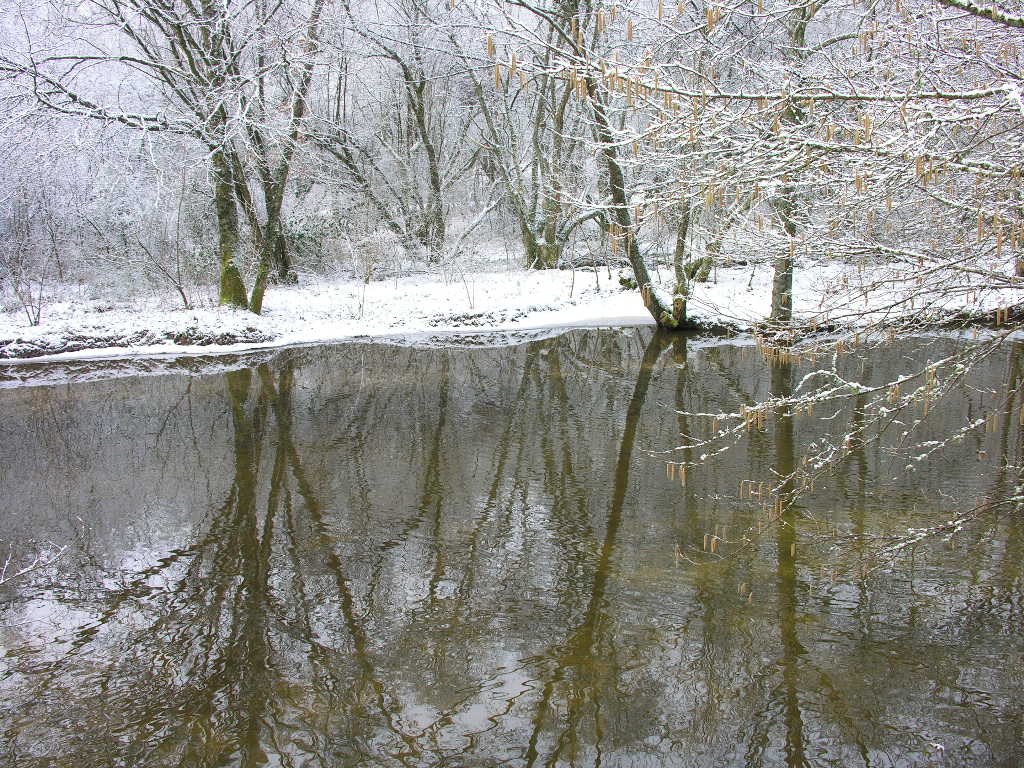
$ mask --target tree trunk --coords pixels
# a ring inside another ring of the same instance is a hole
[[[780,323],[788,323],[792,321],[792,299],[796,224],[792,217],[795,206],[793,198],[795,194],[791,188],[785,187],[781,192],[780,199],[774,204],[782,220],[784,229],[789,238],[789,253],[775,259],[772,289],[770,321]]]
[[[784,185],[777,200],[773,205],[782,220],[784,229],[789,239],[789,253],[775,259],[772,289],[770,321],[778,323],[790,323],[792,319],[792,303],[795,237],[797,229],[793,216],[797,204],[796,191],[790,186]],[[803,62],[803,52],[806,42],[806,30],[816,10],[810,5],[795,8],[795,17],[790,28],[790,41],[792,45],[788,55],[791,61],[792,74],[799,83],[799,70]],[[798,124],[805,119],[803,112],[797,105],[790,101],[783,112],[782,119],[785,123]]]
[[[295,282],[295,277],[291,272],[292,265],[288,251],[287,240],[284,234],[283,228],[279,226],[275,240],[274,253],[274,257],[273,261],[277,271],[277,276],[280,282],[286,284]]]
[[[262,304],[266,288],[272,269],[276,267],[278,274],[286,275],[288,266],[286,245],[281,227],[281,199],[283,195],[283,186],[288,178],[285,170],[279,185],[275,183],[269,193],[265,192],[267,219],[258,243],[259,253],[257,271],[248,305],[251,312],[261,314]]]
[[[785,256],[775,260],[772,288],[771,311],[770,320],[779,323],[789,323],[792,319],[793,260],[791,257]]]
[[[248,306],[253,313],[260,314],[271,267],[276,265],[280,276],[285,280],[289,267],[286,244],[281,225],[281,214],[293,157],[302,135],[301,127],[307,106],[307,98],[312,81],[313,69],[313,59],[307,59],[303,66],[301,75],[292,96],[289,135],[276,169],[272,174],[268,170],[264,180],[264,193],[267,212],[267,221],[261,246],[257,274]],[[320,29],[320,19],[326,0],[315,0],[306,28],[306,52],[311,55],[315,50],[319,41]]]
[[[685,268],[690,212],[690,204],[688,200],[684,200],[682,204],[679,219],[677,226],[676,241],[673,256],[673,263],[675,282],[674,294],[684,297],[683,302],[682,318],[685,322],[685,301],[689,294],[689,283]]]
[[[419,67],[415,72],[403,62],[399,61],[404,76],[408,103],[414,118],[419,140],[423,147],[427,161],[429,189],[423,240],[431,261],[438,261],[444,247],[446,236],[446,227],[443,198],[444,194],[439,159],[427,121],[427,82]]]
[[[557,234],[554,230],[555,228],[552,222],[548,222],[544,231],[544,239],[539,248],[539,257],[535,266],[539,269],[552,269],[557,267],[561,257],[562,252],[562,248],[561,244],[557,242]]]
[[[563,138],[565,127],[565,112],[573,91],[573,87],[567,84],[561,97],[551,110],[551,120],[552,144],[549,157],[545,157],[545,152],[535,138],[535,150],[542,161],[539,165],[543,185],[541,211],[543,218],[543,234],[542,257],[535,267],[547,269],[557,268],[565,244],[559,237],[559,224],[562,217],[561,190],[561,176],[563,172]],[[538,100],[537,123],[535,137],[539,132],[540,122],[545,115],[544,100],[547,96],[542,93]]]
[[[595,78],[587,77],[584,81],[594,116],[596,137],[600,145],[600,150],[609,178],[609,191],[612,203],[611,214],[620,232],[625,234],[624,248],[645,305],[659,327],[671,330],[678,330],[692,327],[687,321],[685,296],[675,294],[670,307],[661,301],[654,289],[648,270],[637,245],[625,187],[624,175],[618,159],[616,144]]]
[[[260,314],[273,259],[273,254],[279,235],[279,221],[277,215],[271,215],[267,223],[263,245],[261,251],[251,297],[248,303],[248,307],[254,314]]]
[[[219,304],[243,308],[247,308],[247,295],[237,263],[237,254],[239,242],[239,224],[230,168],[223,148],[219,147],[213,150],[212,161],[213,165],[215,206],[218,224],[220,277],[219,286]]]

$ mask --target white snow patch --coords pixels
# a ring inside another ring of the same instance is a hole
[[[303,286],[270,286],[261,316],[229,308],[169,309],[156,296],[117,304],[68,300],[46,305],[41,326],[30,327],[20,312],[0,313],[0,355],[12,356],[12,343],[44,350],[75,349],[21,360],[5,359],[4,363],[156,356],[210,355],[285,346],[335,342],[361,337],[396,339],[435,334],[507,332],[549,328],[648,325],[654,323],[637,291],[622,290],[616,273],[605,270],[566,270],[491,269],[444,276],[417,275],[367,283],[356,280],[321,281],[311,277]],[[978,289],[945,281],[932,292],[896,273],[867,272],[833,262],[802,263],[795,271],[793,305],[796,318],[855,325],[918,314],[966,309],[982,311],[1021,302],[1022,288]],[[694,320],[747,328],[769,315],[772,274],[770,264],[714,269],[711,282],[694,284],[687,311]],[[670,276],[665,272],[656,290],[670,289]],[[913,292],[915,305],[902,301]]]
[[[204,355],[292,345],[332,342],[359,337],[386,337],[466,331],[479,332],[574,326],[652,324],[638,293],[625,291],[604,271],[598,284],[592,272],[518,270],[474,273],[452,280],[422,276],[366,283],[346,280],[291,287],[272,286],[267,292],[262,315],[226,308],[196,309],[160,309],[150,299],[116,305],[66,301],[46,306],[41,326],[31,327],[17,311],[0,314],[0,346],[16,340],[22,345],[45,345],[53,349],[91,337],[108,342],[74,351],[31,357],[30,361],[73,360],[148,355]],[[197,334],[209,339],[250,335],[263,338],[239,343],[186,343]]]

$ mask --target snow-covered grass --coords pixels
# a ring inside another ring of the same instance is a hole
[[[466,331],[487,332],[563,327],[652,324],[638,292],[621,288],[617,273],[606,270],[542,271],[489,267],[474,271],[373,281],[304,279],[299,286],[269,288],[262,316],[224,308],[191,309],[169,308],[167,298],[145,297],[114,304],[82,300],[74,296],[45,306],[39,327],[28,326],[24,314],[13,310],[0,314],[0,359],[62,360],[133,356],[206,354],[369,337],[393,337]],[[1020,288],[1007,288],[980,293],[948,291],[948,285],[931,297],[920,285],[889,281],[880,271],[868,275],[844,264],[804,264],[797,268],[794,289],[794,315],[819,322],[864,323],[884,315],[889,318],[920,311],[925,306],[946,312],[967,309],[975,312],[1020,302]],[[716,269],[711,282],[696,284],[688,306],[691,317],[704,324],[723,324],[744,330],[769,314],[772,272],[766,264]],[[912,291],[917,294],[917,304],[892,305]],[[669,289],[670,273],[662,268],[660,290]]]
[[[46,360],[170,354],[206,354],[287,345],[329,342],[358,337],[376,337],[459,331],[487,331],[582,325],[625,325],[652,322],[637,292],[626,291],[604,270],[596,281],[593,272],[523,270],[476,271],[452,278],[417,276],[365,283],[357,280],[321,281],[310,277],[297,286],[273,286],[268,290],[262,315],[225,308],[186,309],[167,308],[168,300],[145,297],[116,304],[72,299],[55,301],[44,308],[41,325],[30,327],[23,313],[12,311],[0,314],[0,358]]]

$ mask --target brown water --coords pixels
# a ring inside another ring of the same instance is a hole
[[[987,514],[949,543],[934,539],[889,566],[873,567],[874,536],[938,522],[981,497],[1004,498],[1019,480],[1024,442],[1015,412],[907,473],[894,436],[853,448],[847,461],[772,525],[764,525],[761,501],[738,497],[740,480],[767,481],[797,464],[810,442],[838,438],[858,415],[856,403],[825,423],[820,414],[776,418],[680,481],[667,477],[661,452],[706,427],[674,410],[717,411],[790,390],[808,369],[802,364],[768,367],[752,346],[675,340],[636,330],[571,332],[553,339],[499,349],[418,348],[365,344],[284,351],[256,366],[212,374],[152,375],[0,390],[0,535],[21,560],[36,540],[68,545],[62,560],[0,589],[0,765],[23,766],[1017,766],[1024,764],[1024,532],[1012,513]],[[931,413],[914,438],[937,437],[991,407],[993,395],[1019,383],[1021,349],[1007,348]],[[848,365],[876,381],[917,360],[936,359],[958,341],[912,341],[851,356]]]

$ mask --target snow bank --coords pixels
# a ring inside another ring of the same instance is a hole
[[[184,310],[162,308],[153,297],[117,305],[68,300],[45,306],[42,325],[31,328],[19,312],[0,313],[0,362],[74,360],[167,355],[172,356],[221,354],[273,347],[332,342],[356,338],[407,339],[455,333],[501,333],[534,329],[653,324],[637,291],[623,290],[615,272],[506,269],[465,273],[451,278],[416,276],[367,283],[349,280],[330,282],[307,281],[303,286],[270,287],[262,316],[225,308]],[[840,264],[804,264],[795,271],[794,315],[824,323],[855,324],[912,313],[966,310],[979,312],[1021,301],[1021,288],[987,291],[950,291],[947,284],[933,296],[913,285],[918,304],[900,304],[910,287],[879,272],[869,274]],[[772,272],[767,265],[715,269],[711,282],[696,284],[688,305],[690,317],[701,323],[748,329],[769,314]],[[661,271],[661,288],[668,289],[671,275]]]
[[[267,294],[262,315],[226,308],[194,309],[162,309],[150,298],[116,305],[74,301],[55,302],[44,309],[41,325],[31,328],[19,312],[0,313],[0,357],[3,363],[30,358],[34,361],[73,360],[149,355],[204,355],[292,345],[332,342],[361,337],[390,337],[459,332],[491,332],[574,326],[651,324],[638,293],[626,291],[605,271],[596,278],[592,272],[518,270],[474,273],[448,280],[418,276],[368,283],[348,280],[284,287],[273,285]]]

